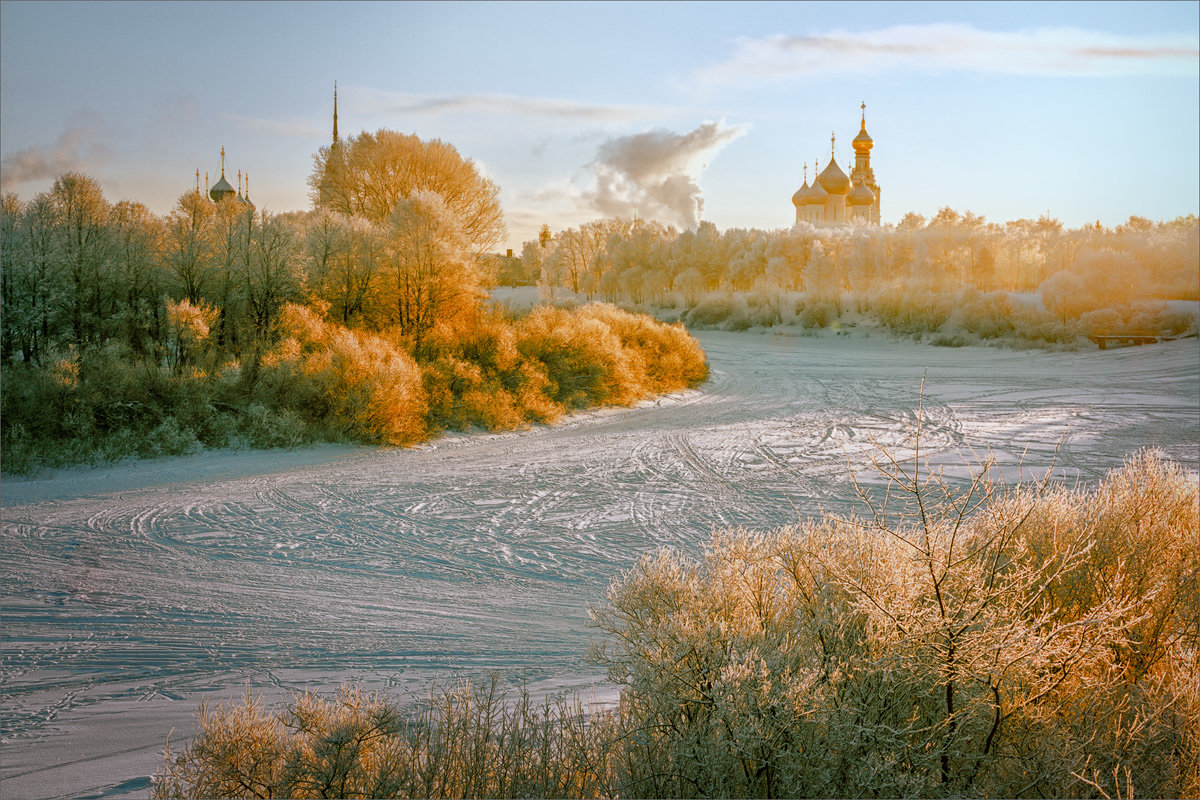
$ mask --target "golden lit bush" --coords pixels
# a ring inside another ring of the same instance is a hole
[[[517,322],[518,348],[522,354],[544,365],[550,399],[568,410],[609,403],[621,404],[630,402],[643,394],[636,365],[631,363],[618,338],[604,322],[562,309],[542,305]]]
[[[324,321],[307,308],[288,303],[281,312],[281,340],[262,359],[254,389],[255,398],[275,409],[292,409],[314,428],[358,440],[393,445],[415,442],[425,434],[425,401],[420,370],[413,358],[377,335],[350,330]]]
[[[669,325],[658,322],[646,315],[625,311],[606,303],[593,303],[582,307],[576,313],[582,318],[600,320],[615,334],[622,347],[637,361],[643,374],[642,383],[649,391],[657,393],[673,391],[697,385],[707,378],[707,367],[704,354],[697,341],[679,324]]]
[[[613,796],[605,743],[614,739],[607,715],[585,715],[580,704],[563,701],[538,705],[522,690],[514,699],[493,681],[480,685],[466,683],[431,693],[426,703],[406,715],[392,702],[349,686],[330,699],[305,693],[283,707],[267,711],[257,698],[200,710],[198,735],[178,754],[168,751],[153,781],[153,798],[276,798],[441,798],[584,797]]]
[[[571,311],[550,307],[539,307],[516,323],[519,352],[540,364],[546,376],[550,400],[567,409],[608,403],[627,404],[650,394],[697,385],[707,377],[707,366],[698,343],[679,325],[664,325],[645,315],[622,311],[609,304],[593,303]]]
[[[549,421],[562,412],[543,395],[546,380],[518,350],[515,331],[511,323],[497,315],[481,315],[464,325],[452,326],[444,324],[436,326],[422,342],[417,352],[422,367],[425,388],[429,401],[430,428],[465,430],[473,426],[491,430],[513,429],[529,421]]]
[[[241,361],[204,349],[211,313],[185,302],[171,305],[177,342],[163,359],[134,355],[120,342],[48,356],[46,366],[5,364],[1,425],[5,471],[27,472],[41,465],[188,453],[202,446],[293,446],[321,438],[396,445],[412,443],[442,430],[510,430],[531,422],[552,422],[569,410],[606,403],[628,404],[651,394],[695,385],[707,375],[702,350],[685,330],[607,306],[590,306],[574,311],[546,308],[516,322],[484,312],[437,324],[418,342],[397,338],[415,349],[415,356],[387,336],[349,329],[321,318],[320,311],[288,303],[281,311],[275,343]]]
[[[465,430],[476,427],[488,430],[507,430],[519,427],[526,420],[513,394],[505,389],[499,376],[494,372],[488,373],[478,364],[446,354],[422,365],[424,385],[429,405],[429,422],[431,429]]]

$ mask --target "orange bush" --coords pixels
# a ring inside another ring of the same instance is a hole
[[[291,304],[284,307],[281,319],[282,340],[263,357],[254,395],[274,408],[294,410],[316,427],[351,438],[391,445],[412,443],[424,437],[426,405],[420,370],[413,358],[379,336],[323,322],[312,310]]]

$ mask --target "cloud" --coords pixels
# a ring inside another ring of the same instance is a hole
[[[224,116],[252,133],[261,133],[277,137],[288,137],[306,139],[318,138],[329,134],[329,125],[319,126],[314,121],[301,119],[281,120],[249,117],[227,113]]]
[[[595,104],[561,99],[498,94],[421,95],[372,89],[359,88],[345,91],[356,114],[379,113],[399,115],[478,114],[501,114],[525,117],[595,123],[600,122],[624,122],[655,117],[672,111],[661,107]]]
[[[1072,28],[1040,28],[1018,31],[986,31],[967,24],[902,25],[861,32],[836,31],[815,35],[775,35],[756,39],[738,38],[731,58],[692,73],[692,80],[702,85],[738,84],[760,80],[845,73],[883,74],[899,70],[922,72],[965,72],[1036,76],[1197,75],[1200,56],[1200,40],[1194,32],[1145,35],[1128,35]]]
[[[34,181],[54,178],[65,172],[91,169],[106,162],[112,153],[107,143],[107,128],[97,115],[82,111],[50,147],[34,146],[4,156],[0,163],[0,191],[13,191],[19,185]]]
[[[693,229],[699,224],[703,208],[703,194],[698,182],[700,175],[717,152],[749,130],[749,124],[730,126],[721,121],[704,123],[688,133],[680,134],[660,129],[608,140],[599,147],[596,157],[588,166],[594,174],[595,184],[584,192],[582,198],[590,207],[606,216],[628,216],[634,214]]]

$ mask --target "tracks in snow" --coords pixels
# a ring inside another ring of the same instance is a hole
[[[328,688],[349,676],[395,686],[461,671],[576,683],[596,674],[583,655],[590,637],[585,607],[643,553],[664,545],[699,554],[714,527],[772,527],[824,509],[849,510],[854,502],[849,472],[864,475],[880,446],[902,459],[911,458],[919,408],[922,452],[944,466],[961,464],[963,446],[990,451],[1004,466],[1045,467],[1057,451],[1059,473],[1092,478],[1144,444],[1157,444],[1195,470],[1200,384],[1196,339],[1139,349],[1136,360],[1124,353],[1022,354],[984,349],[939,349],[896,343],[705,333],[713,377],[707,387],[629,409],[588,412],[555,427],[505,434],[449,438],[410,450],[341,452],[330,462],[244,476],[29,503],[3,509],[0,561],[4,621],[0,681],[7,700],[0,714],[4,745],[36,761],[35,747],[58,736],[102,736],[114,720],[144,721],[146,714],[174,714],[183,730],[200,695],[238,696],[248,682],[273,689]],[[129,752],[161,745],[164,729]],[[48,764],[26,772],[46,779]]]

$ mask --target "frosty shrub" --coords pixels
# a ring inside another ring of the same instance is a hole
[[[1126,330],[1126,323],[1124,318],[1117,310],[1108,308],[1094,310],[1083,314],[1079,318],[1079,325],[1088,335],[1113,335]]]
[[[713,293],[706,296],[697,303],[683,316],[687,325],[701,329],[722,327],[728,330],[744,330],[752,326],[749,309],[744,298],[739,295]]]
[[[953,311],[952,298],[939,293],[926,281],[916,279],[906,282],[897,281],[877,287],[868,293],[866,306],[880,323],[898,333],[917,335],[936,330],[949,320]]]
[[[1200,486],[1155,452],[1142,452],[1090,490],[1048,483],[1007,487],[988,481],[989,463],[961,486],[885,457],[878,464],[891,481],[886,494],[862,492],[865,514],[849,519],[827,516],[768,532],[733,530],[716,533],[700,559],[665,550],[649,554],[610,587],[607,603],[591,612],[606,639],[593,653],[623,690],[616,709],[586,711],[577,703],[533,704],[524,692],[513,702],[491,686],[460,686],[432,695],[429,703],[403,716],[392,704],[349,688],[332,700],[305,696],[269,714],[254,701],[201,711],[199,735],[179,754],[168,753],[155,781],[155,796],[597,797],[1063,797],[1196,796],[1200,748],[1197,643]]]
[[[613,795],[605,743],[616,739],[609,715],[586,715],[581,705],[563,700],[537,705],[523,689],[514,699],[493,681],[480,685],[465,683],[431,693],[426,703],[408,714],[377,695],[346,686],[332,699],[304,693],[282,708],[269,711],[256,698],[199,710],[199,734],[177,755],[168,748],[162,766],[154,778],[153,798],[319,798],[436,798],[591,797]]]
[[[1177,335],[1196,332],[1200,320],[1196,313],[1172,309],[1163,302],[1146,301],[1128,305],[1123,307],[1125,325],[1128,332],[1147,332]]]
[[[281,314],[282,339],[263,357],[254,391],[256,398],[271,408],[292,410],[314,428],[338,436],[392,445],[412,443],[425,433],[425,403],[420,370],[413,358],[379,336],[325,322],[307,307],[287,304]]]
[[[601,404],[629,404],[649,395],[694,386],[708,377],[703,351],[682,326],[661,324],[648,315],[624,311],[608,304],[594,303],[575,308],[539,307],[514,322],[496,314],[481,314],[467,323],[437,325],[415,350],[422,369],[431,428],[506,430],[531,422],[551,422],[570,410]]]
[[[434,430],[446,429],[463,430],[473,427],[495,430],[513,429],[528,421],[552,421],[562,412],[543,393],[547,383],[544,372],[522,355],[517,347],[517,335],[512,325],[499,316],[482,315],[469,325],[456,328],[443,324],[435,327],[423,341],[417,353],[423,372],[423,378],[429,406],[429,425]]]
[[[627,312],[605,303],[593,303],[579,309],[577,316],[602,322],[611,330],[624,350],[638,366],[644,389],[652,393],[670,392],[697,385],[707,378],[707,368],[704,354],[697,341],[679,324],[669,325],[657,322],[647,315]]]
[[[30,471],[39,466],[111,461],[134,455],[148,457],[189,453],[208,441],[217,412],[210,401],[215,382],[197,369],[175,370],[130,353],[127,346],[111,339],[106,345],[90,347],[81,352],[72,349],[52,359],[46,369],[30,365],[9,365],[3,369],[4,392],[0,423],[7,472]]]
[[[778,291],[761,290],[750,294],[746,299],[751,324],[760,327],[771,327],[781,322],[781,299]]]
[[[856,520],[828,517],[765,534],[739,531],[718,534],[699,562],[667,551],[648,556],[609,592],[610,606],[593,613],[611,639],[600,654],[623,689],[627,741],[642,754],[625,792],[653,796],[1119,796],[1130,785],[1149,796],[1195,796],[1197,789],[1197,484],[1153,454],[1141,454],[1091,492],[1046,486],[1002,489],[979,477],[961,491],[893,461],[884,466],[909,503],[899,519],[884,507]]]
[[[181,369],[189,365],[200,356],[210,332],[216,313],[213,309],[202,304],[194,304],[185,298],[177,302],[167,302],[166,309],[168,340],[168,360],[177,369]]]
[[[255,448],[295,447],[311,441],[312,435],[308,428],[296,412],[287,408],[278,411],[274,411],[260,403],[252,402],[239,415],[236,427],[236,436],[242,443]]]
[[[818,301],[810,299],[804,299],[797,303],[795,311],[796,322],[805,329],[830,327],[839,317],[837,310],[831,303]]]

